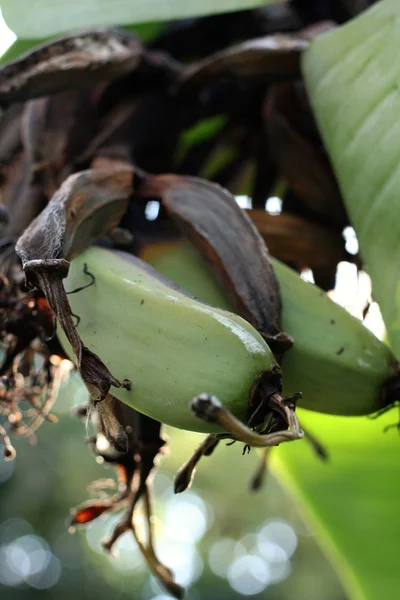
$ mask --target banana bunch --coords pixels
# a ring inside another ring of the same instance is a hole
[[[376,412],[394,401],[386,383],[392,376],[393,355],[362,324],[332,302],[321,290],[302,281],[298,275],[277,261],[273,262],[257,229],[226,189],[195,177],[139,174],[138,197],[158,197],[170,217],[217,274],[237,313],[220,311],[176,289],[143,264],[135,262],[130,254],[123,255],[91,246],[92,242],[113,229],[125,213],[133,190],[134,169],[125,167],[117,170],[94,170],[72,175],[19,239],[16,248],[24,268],[27,284],[43,291],[61,326],[59,335],[73,359],[90,394],[92,407],[97,408],[107,439],[124,449],[126,436],[113,413],[113,395],[150,418],[181,428],[212,433],[220,431],[249,445],[270,446],[304,436],[294,410],[299,399],[304,396],[302,406],[325,413],[359,415]],[[189,267],[196,283],[205,267],[198,256]],[[180,264],[175,281],[187,289]],[[79,315],[79,333],[71,316]],[[282,364],[286,396],[282,397]],[[191,254],[178,251],[179,260]],[[208,277],[207,289],[213,286],[213,279]],[[202,290],[192,289],[201,298]],[[89,273],[93,285],[87,286]]]
[[[80,317],[79,331],[84,343],[100,356],[111,371],[120,379],[132,379],[132,390],[116,389],[113,393],[117,398],[155,419],[177,427],[195,431],[216,432],[215,424],[199,420],[190,409],[190,400],[205,391],[216,396],[239,421],[245,421],[248,393],[257,377],[267,372],[272,378],[278,366],[266,342],[250,324],[231,312],[211,307],[201,301],[233,310],[204,259],[186,242],[173,242],[149,246],[142,254],[143,258],[199,300],[187,295],[161,278],[144,263],[127,254],[91,247],[72,262],[65,286],[71,290],[84,287],[87,282],[86,270],[94,276],[95,284],[69,297],[72,311]],[[273,265],[280,284],[283,307],[283,326],[296,340],[294,347],[286,354],[282,362],[284,390],[289,395],[300,389],[303,395],[300,406],[325,413],[347,415],[364,415],[377,411],[390,401],[384,393],[385,382],[391,377],[393,357],[388,347],[377,339],[363,324],[334,302],[320,289],[302,280],[298,274],[275,259]]]

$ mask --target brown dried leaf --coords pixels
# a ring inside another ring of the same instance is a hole
[[[185,234],[212,265],[219,275],[239,313],[255,327],[270,345],[273,351],[280,355],[292,345],[292,338],[281,331],[280,325],[281,313],[281,303],[278,283],[271,265],[266,245],[245,212],[240,209],[232,195],[226,190],[217,185],[198,178],[172,175],[163,175],[147,178],[138,193],[143,195],[160,197],[163,206]]]
[[[82,171],[69,177],[62,185],[42,212],[31,224],[18,241],[16,249],[24,265],[30,261],[38,261],[46,259],[70,259],[89,245],[95,240],[114,228],[118,223],[128,207],[128,200],[133,190],[133,169],[124,168],[120,169]]]
[[[71,174],[76,157],[93,134],[95,130],[95,122],[94,107],[90,97],[90,89],[80,89],[62,92],[50,96],[29,101],[25,103],[21,122],[21,135],[24,148],[32,163],[35,180],[39,182],[46,196],[50,199],[64,179]]]
[[[31,224],[19,239],[15,249],[21,259],[28,286],[41,289],[68,339],[76,357],[77,367],[93,401],[97,402],[105,399],[111,385],[118,387],[129,387],[129,383],[116,380],[99,358],[82,343],[71,316],[70,306],[63,285],[62,280],[67,276],[69,268],[68,260],[81,251],[97,238],[107,233],[116,226],[126,211],[133,184],[134,169],[115,169],[110,171],[88,170],[69,177],[57,192],[43,211]]]
[[[181,80],[179,87],[180,92],[193,92],[218,78],[227,77],[242,79],[260,79],[265,82],[278,81],[300,78],[301,74],[300,69],[300,60],[302,52],[308,47],[308,42],[302,35],[278,34],[251,40],[218,52],[188,67]]]
[[[58,38],[47,44],[38,47],[14,61],[0,68],[0,104],[4,105],[15,101],[47,95],[88,83],[116,78],[134,69],[137,65],[143,53],[143,49],[139,41],[129,33],[121,31],[100,29],[85,31],[69,36]]]
[[[20,121],[23,109],[23,104],[15,104],[8,109],[1,115],[0,126],[0,138],[1,142],[0,147],[0,169],[3,165],[7,165],[21,148]]]
[[[313,268],[323,268],[350,258],[344,247],[344,241],[341,234],[286,212],[279,215],[272,215],[263,210],[249,210],[248,214],[267,244],[270,252],[273,256],[285,262],[296,265],[299,270],[306,267]]]
[[[264,112],[267,133],[273,156],[283,176],[290,186],[313,213],[323,218],[324,221],[331,222],[344,226],[347,220],[340,193],[334,174],[322,146],[321,142],[313,133],[309,123],[313,115],[304,107],[303,111],[299,110],[298,98],[293,92],[293,88],[289,83],[274,87],[269,94],[265,105]]]
[[[45,198],[39,185],[34,179],[32,171],[32,163],[26,153],[22,151],[15,155],[13,159],[7,166],[3,168],[3,181],[0,187],[0,194],[1,202],[7,207],[9,218],[9,222],[4,234],[13,238],[19,236],[39,213],[45,204]]]

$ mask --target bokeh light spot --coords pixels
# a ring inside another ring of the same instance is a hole
[[[267,586],[270,581],[270,569],[268,564],[259,557],[255,555],[245,555],[234,560],[229,567],[227,577],[230,585],[234,590],[243,595],[254,595],[263,591]]]
[[[268,522],[265,526],[260,529],[258,536],[258,542],[259,548],[263,546],[263,542],[269,542],[282,548],[286,554],[286,558],[290,558],[293,554],[297,546],[297,536],[293,528],[288,523],[277,520]]]
[[[3,545],[0,549],[0,583],[9,586],[15,586],[25,582],[30,586],[40,590],[47,589],[55,585],[58,581],[61,574],[61,567],[58,559],[54,556],[45,540],[37,536],[31,535],[26,535],[16,539],[8,545]]]
[[[169,538],[182,543],[196,543],[202,538],[208,527],[207,516],[207,510],[203,501],[196,495],[192,493],[184,496],[172,496],[167,503],[165,523],[163,529],[163,534]]]
[[[266,200],[265,207],[266,212],[267,212],[272,215],[277,215],[281,214],[282,210],[282,203],[283,205],[282,199],[276,196],[271,196]]]
[[[211,546],[208,555],[208,561],[210,568],[213,572],[215,574],[220,577],[225,578],[227,574],[230,565],[235,556],[236,540],[229,538],[219,538]]]

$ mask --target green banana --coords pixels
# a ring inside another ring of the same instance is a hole
[[[276,377],[277,364],[268,345],[253,327],[240,317],[191,298],[162,278],[150,267],[135,257],[92,246],[72,261],[65,285],[67,290],[85,287],[88,272],[94,277],[95,284],[68,296],[72,312],[80,317],[79,333],[85,345],[99,356],[116,377],[132,380],[132,390],[113,388],[113,395],[130,406],[159,421],[179,428],[202,432],[221,431],[218,427],[197,418],[190,409],[190,400],[204,392],[209,392],[218,397],[223,406],[241,421],[246,421],[249,395],[252,385],[262,373],[269,372]],[[60,340],[72,358],[73,353],[64,334],[59,331]]]
[[[303,396],[298,406],[324,413],[353,416],[373,413],[392,401],[381,388],[393,374],[392,367],[394,358],[389,348],[375,337],[361,322],[335,303],[319,288],[302,280],[299,275],[276,259],[272,259],[274,269],[279,281],[283,307],[282,320],[283,328],[295,339],[294,347],[286,353],[283,362],[283,389],[285,394],[290,394],[297,390],[301,391]],[[213,276],[211,269],[192,246],[185,242],[170,242],[150,246],[142,252],[141,257],[150,263],[161,273],[174,281],[192,294],[207,302],[215,303],[229,310],[233,310]]]

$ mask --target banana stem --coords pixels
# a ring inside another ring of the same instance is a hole
[[[276,446],[283,442],[291,441],[303,438],[304,434],[301,428],[297,417],[292,409],[285,405],[281,398],[279,402],[280,406],[287,420],[290,430],[279,431],[262,435],[255,432],[245,425],[228,411],[214,395],[204,393],[194,398],[191,403],[191,407],[196,416],[208,422],[214,423],[220,426],[223,430],[228,432],[233,435],[235,439],[253,447],[265,447]],[[278,403],[278,399],[275,394],[274,403]]]

